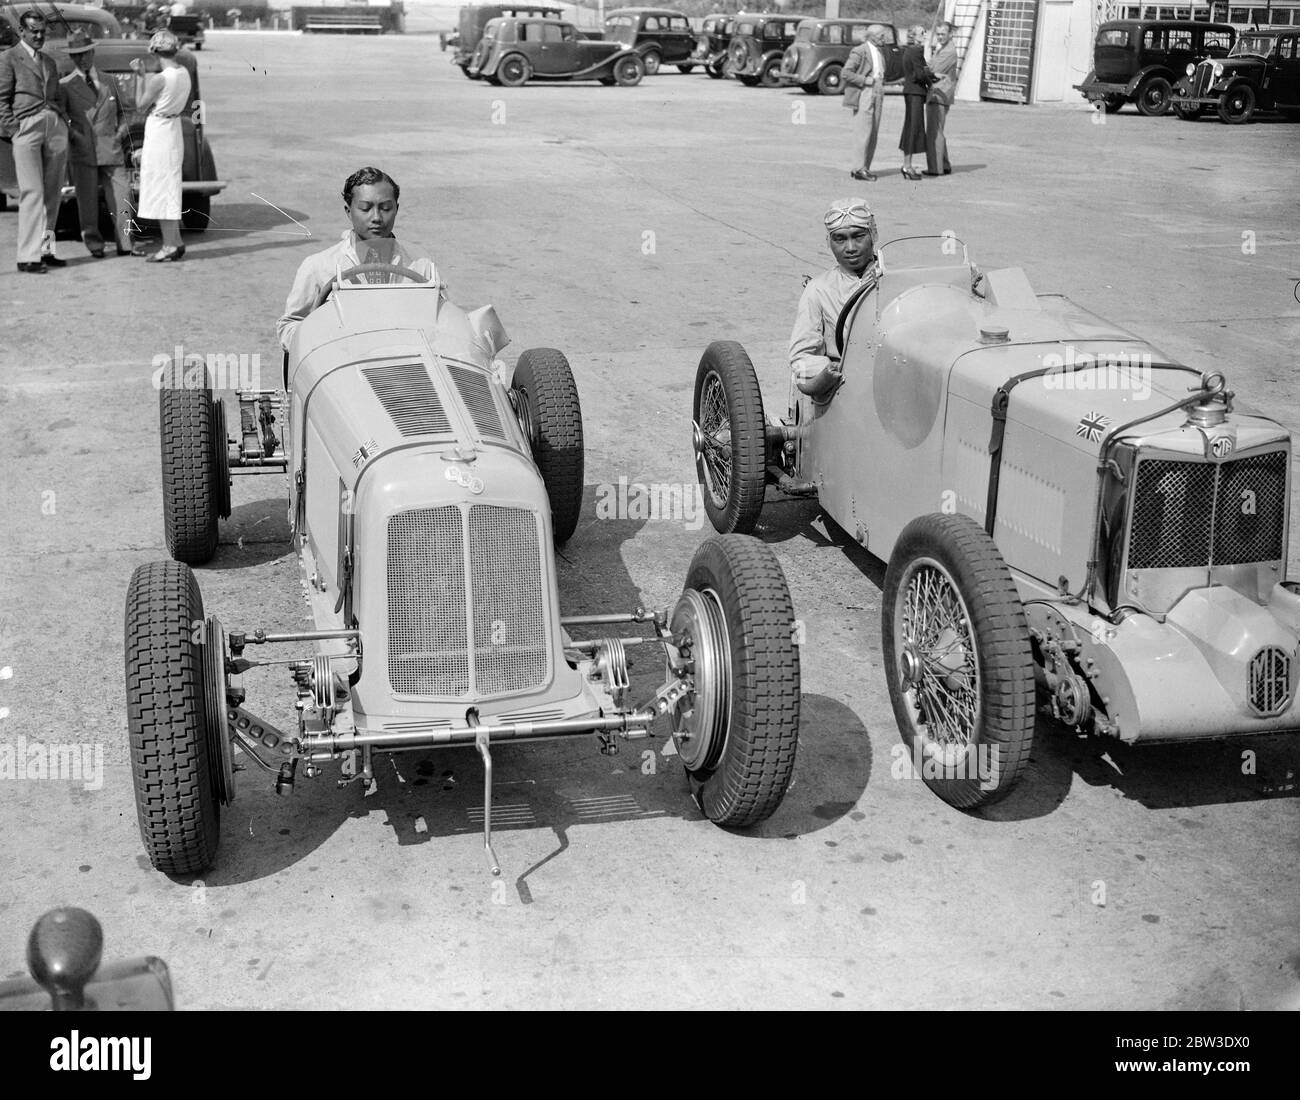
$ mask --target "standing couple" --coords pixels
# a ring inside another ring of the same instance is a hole
[[[909,43],[902,51],[900,67],[906,113],[900,145],[904,158],[901,173],[911,180],[923,176],[912,167],[912,155],[926,152],[928,177],[951,173],[944,130],[956,83],[957,55],[951,40],[952,25],[943,21],[935,28],[938,47],[927,65],[923,54],[924,26],[909,28]],[[841,74],[845,86],[844,105],[854,112],[852,131],[854,166],[850,173],[855,180],[875,181],[877,177],[871,170],[883,106],[884,85],[889,79],[884,53],[884,28],[875,24],[867,30],[866,41],[853,48]]]

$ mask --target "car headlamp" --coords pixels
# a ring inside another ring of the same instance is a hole
[[[1213,66],[1212,72],[1215,78],[1221,77],[1224,71],[1223,64],[1216,62]]]
[[[1189,63],[1186,67],[1185,71],[1186,75],[1190,77],[1194,75],[1196,67],[1195,63]]]

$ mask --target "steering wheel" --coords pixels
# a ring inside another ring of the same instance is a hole
[[[372,262],[355,265],[339,273],[337,279],[341,281],[345,280],[360,281],[352,277],[371,273],[381,273],[400,276],[416,283],[428,283],[430,279],[409,268],[393,264]]]

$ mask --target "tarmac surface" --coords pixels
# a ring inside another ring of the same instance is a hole
[[[1293,737],[1140,749],[1075,737],[1040,718],[1031,768],[1008,800],[974,815],[952,810],[906,772],[879,657],[882,566],[804,502],[769,500],[759,533],[779,555],[804,632],[802,723],[796,779],[778,813],[749,834],[722,832],[698,813],[664,731],[609,758],[588,739],[497,748],[496,844],[504,875],[491,879],[480,847],[482,767],[472,749],[384,759],[375,792],[334,788],[335,769],[280,799],[263,773],[242,771],[215,868],[200,880],[173,880],[150,869],[137,832],[127,748],[122,641],[124,594],[134,566],[163,557],[155,368],[180,345],[186,353],[259,356],[265,385],[280,376],[274,325],[297,264],[346,229],[338,191],[353,168],[376,163],[402,184],[398,235],[430,244],[455,302],[494,305],[514,339],[506,359],[533,345],[561,348],[574,366],[584,408],[588,499],[578,533],[559,555],[565,614],[672,606],[707,523],[702,512],[597,518],[596,501],[620,483],[694,488],[689,425],[694,368],[711,339],[739,339],[757,363],[770,411],[786,404],[784,351],[802,276],[830,266],[819,217],[830,198],[863,192],[876,209],[883,238],[953,230],[984,269],[1021,265],[1037,290],[1061,292],[1193,365],[1223,370],[1242,400],[1300,429],[1293,351],[1300,342],[1300,229],[1295,188],[1300,126],[1264,119],[1242,128],[1058,107],[958,103],[949,118],[954,176],[911,184],[898,173],[902,100],[887,100],[874,185],[850,181],[842,101],[665,72],[629,90],[592,84],[496,88],[464,79],[430,38],[212,34],[198,59],[218,173],[230,182],[180,264],[89,258],[78,241],[60,242],[69,267],[36,280],[0,267],[0,744],[85,746],[104,767],[88,779],[0,777],[0,978],[22,974],[26,929],[51,906],[81,904],[104,923],[107,959],[153,953],[169,962],[180,1008],[403,1007],[1258,1009],[1300,1005],[1299,745]],[[230,628],[304,629],[308,619],[289,542],[281,477],[239,477],[216,560],[197,571],[206,607]],[[249,706],[291,729],[293,691],[285,675],[249,674]],[[17,213],[0,213],[0,257],[13,257]],[[658,685],[657,659],[633,669],[642,696]]]

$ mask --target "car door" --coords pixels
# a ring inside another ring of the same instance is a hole
[[[578,67],[577,60],[576,32],[572,26],[549,22],[532,24],[534,30],[540,31],[541,42],[537,50],[536,71],[540,74],[556,75],[570,73]]]
[[[1276,67],[1274,81],[1274,97],[1276,104],[1287,107],[1300,107],[1300,33],[1279,36],[1276,53]]]

